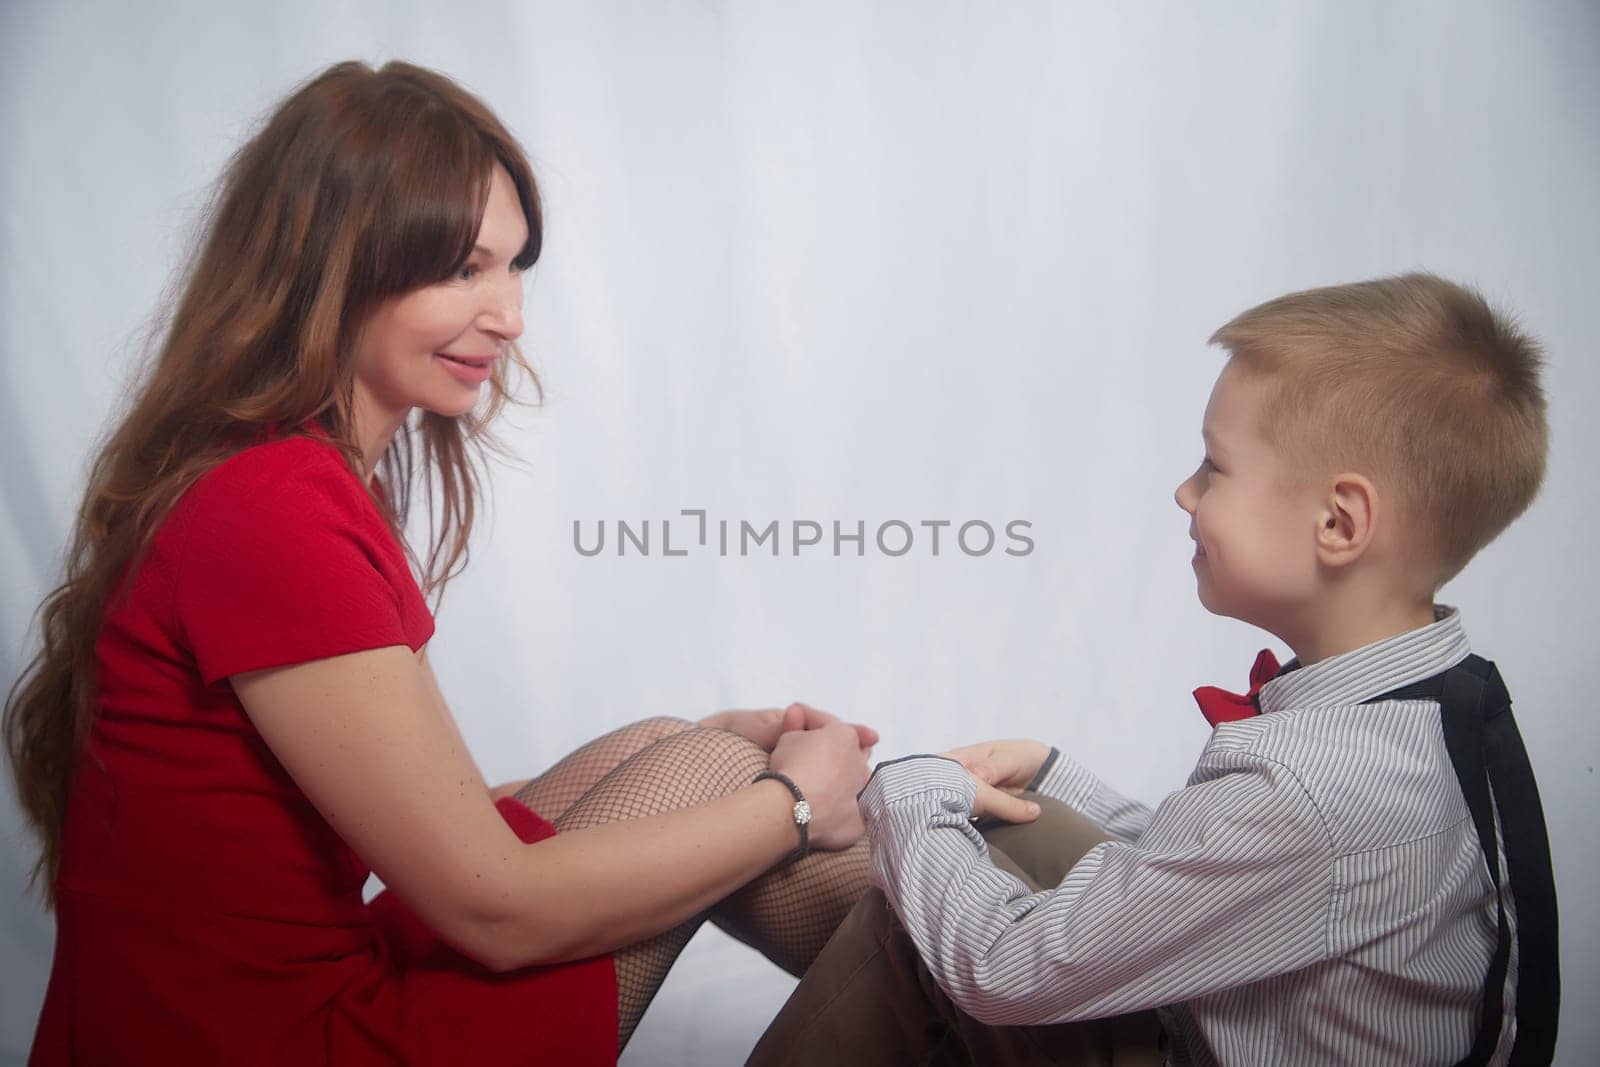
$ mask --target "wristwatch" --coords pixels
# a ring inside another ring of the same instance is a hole
[[[784,773],[767,770],[756,775],[752,780],[752,784],[765,779],[773,779],[779,781],[787,787],[796,799],[791,814],[799,833],[800,843],[798,848],[786,856],[782,863],[787,865],[804,858],[809,852],[808,825],[811,819],[811,809],[799,787]]]

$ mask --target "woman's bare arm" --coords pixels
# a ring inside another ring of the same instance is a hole
[[[232,676],[231,682],[248,714],[283,765],[336,831],[431,928],[461,952],[496,970],[583,957],[628,945],[680,924],[772,866],[795,846],[791,796],[780,782],[764,781],[707,804],[646,818],[591,827],[525,846],[495,811],[483,779],[420,658],[402,645]],[[789,774],[803,785],[816,813],[812,834],[824,843],[844,844],[860,832],[853,794],[867,774],[854,729],[841,724],[799,735],[786,745]]]
[[[416,654],[419,665],[425,674],[430,693],[449,720],[457,741],[465,748],[465,743],[459,729],[459,725],[442,693],[427,657],[428,649],[425,645]],[[503,784],[489,789],[489,795],[491,802],[507,796],[514,796],[532,780],[524,779]]]

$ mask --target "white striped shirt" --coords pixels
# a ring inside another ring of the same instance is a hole
[[[1472,822],[1446,752],[1436,701],[1359,702],[1442,671],[1470,653],[1456,610],[1438,607],[1436,622],[1268,681],[1260,693],[1261,716],[1216,727],[1186,785],[1152,810],[1112,790],[1076,763],[1059,756],[1038,787],[1100,823],[1115,840],[1094,847],[1054,889],[1034,893],[987,861],[986,845],[968,821],[976,789],[959,764],[941,757],[915,757],[880,765],[859,798],[873,846],[873,882],[883,888],[937,981],[966,1013],[991,1024],[1050,1024],[1162,1007],[1174,1064],[1454,1064],[1471,1047],[1496,931],[1493,889]],[[1495,1062],[1503,1062],[1514,1027],[1508,990],[1506,1023]]]

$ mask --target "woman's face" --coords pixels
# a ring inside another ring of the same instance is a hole
[[[383,445],[415,406],[446,416],[462,416],[473,408],[495,362],[522,332],[523,277],[511,262],[528,239],[528,227],[513,183],[503,166],[496,166],[474,250],[456,276],[386,300],[369,316],[357,340],[354,359],[356,420],[363,434],[377,436]]]

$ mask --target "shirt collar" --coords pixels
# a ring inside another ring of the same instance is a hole
[[[1261,712],[1266,713],[1293,707],[1351,705],[1441,672],[1458,663],[1470,653],[1470,647],[1457,608],[1445,605],[1434,605],[1435,622],[1309,665],[1292,669],[1265,683],[1259,694]]]

